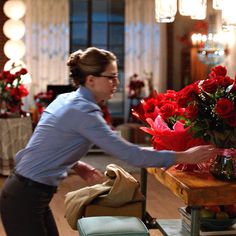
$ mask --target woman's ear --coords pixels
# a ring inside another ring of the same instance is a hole
[[[85,85],[89,86],[90,88],[92,86],[93,87],[95,79],[96,78],[92,75],[88,75],[86,78]]]

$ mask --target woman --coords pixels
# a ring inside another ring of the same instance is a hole
[[[195,147],[183,152],[145,150],[136,145],[129,143],[117,135],[106,123],[102,116],[101,110],[98,104],[111,98],[116,91],[119,83],[118,78],[117,62],[114,54],[108,51],[92,47],[84,51],[79,50],[72,54],[68,61],[73,82],[80,87],[74,92],[63,94],[57,97],[45,110],[29,142],[25,148],[17,153],[15,171],[6,181],[1,194],[1,214],[4,227],[8,236],[44,236],[48,235],[53,236],[59,235],[57,229],[49,204],[60,182],[67,176],[67,172],[72,168],[83,178],[92,182],[101,178],[101,173],[97,170],[78,160],[86,154],[93,143],[103,149],[108,153],[135,166],[142,167],[168,167],[174,164],[181,163],[196,163],[208,160],[216,155],[217,150],[211,146],[203,146]]]

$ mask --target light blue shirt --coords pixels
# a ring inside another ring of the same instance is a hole
[[[95,144],[108,153],[137,167],[167,167],[173,164],[175,160],[175,153],[170,151],[163,151],[147,150],[138,146],[128,142],[122,138],[108,126],[103,118],[100,107],[96,104],[94,96],[86,87],[81,87],[73,92],[59,95],[46,109],[43,113],[41,118],[33,134],[26,147],[17,153],[16,158],[16,171],[20,174],[35,181],[50,185],[57,186],[61,180],[65,178],[69,169],[82,157],[86,154],[92,145]]]

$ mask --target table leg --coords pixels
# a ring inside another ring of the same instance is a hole
[[[199,236],[200,226],[200,207],[198,206],[192,206],[191,209],[191,236]]]
[[[141,168],[140,177],[141,186],[140,186],[142,194],[144,195],[145,199],[144,203],[143,201],[142,210],[142,215],[144,219],[146,212],[146,205],[147,189],[147,172],[145,168]]]
[[[148,229],[157,229],[159,228],[158,224],[156,220],[156,218],[151,217],[151,215],[146,211],[146,207],[147,191],[147,170],[145,168],[141,168],[140,179],[141,186],[140,186],[142,194],[145,196],[145,200],[142,205],[142,219],[145,224],[146,225]]]

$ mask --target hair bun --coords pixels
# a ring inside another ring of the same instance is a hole
[[[78,50],[76,51],[70,55],[69,60],[68,58],[67,64],[68,66],[73,67],[77,66],[79,61],[80,61],[81,58],[80,58],[83,53],[83,52],[82,50]]]

